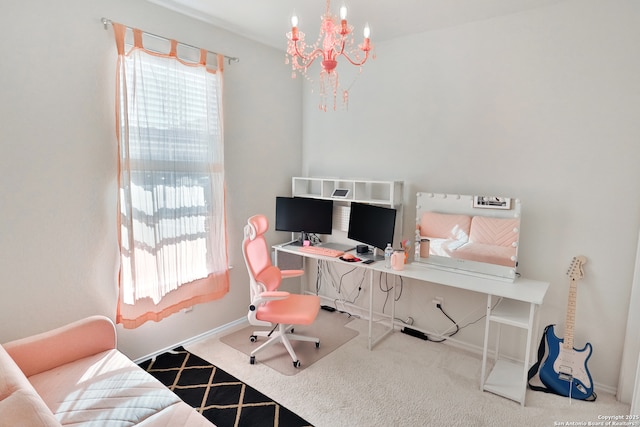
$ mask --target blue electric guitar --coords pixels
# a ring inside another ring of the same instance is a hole
[[[587,367],[587,363],[592,353],[592,346],[588,342],[583,349],[577,349],[573,347],[576,306],[577,281],[583,277],[583,266],[587,259],[583,256],[574,257],[567,274],[571,278],[565,326],[565,339],[559,338],[555,335],[553,324],[545,330],[545,337],[547,357],[541,362],[539,374],[540,379],[545,386],[555,393],[572,398],[583,400],[595,400],[595,396],[592,379]]]

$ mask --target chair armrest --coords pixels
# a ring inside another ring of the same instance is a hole
[[[290,294],[289,292],[285,291],[266,291],[261,293],[260,293],[259,297],[268,300],[282,299],[287,298]]]
[[[289,278],[301,276],[304,274],[304,270],[281,270],[282,279],[283,278]]]
[[[108,350],[116,349],[116,332],[114,323],[108,318],[103,316],[92,316],[52,330],[28,337],[9,342],[2,345],[27,377],[49,370],[61,365]]]
[[[262,292],[255,297],[250,306],[250,312],[253,312],[259,306],[269,301],[280,300],[285,299],[289,297],[290,293],[285,291],[266,291]]]

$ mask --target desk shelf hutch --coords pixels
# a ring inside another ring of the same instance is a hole
[[[403,193],[403,181],[386,181],[364,180],[333,178],[299,177],[292,177],[292,196],[326,199],[330,199],[335,201],[369,203],[398,209],[402,205]],[[347,197],[342,198],[331,197],[335,189],[345,189],[349,190]]]

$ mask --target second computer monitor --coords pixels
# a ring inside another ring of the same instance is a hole
[[[383,250],[388,243],[393,243],[396,215],[396,209],[361,203],[353,202],[351,203],[348,233],[348,238]]]

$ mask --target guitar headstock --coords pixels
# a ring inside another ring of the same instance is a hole
[[[570,280],[575,280],[582,279],[584,275],[583,269],[583,265],[587,262],[586,256],[577,256],[573,258],[571,264],[566,274],[572,279]]]

